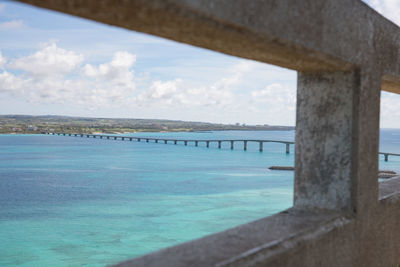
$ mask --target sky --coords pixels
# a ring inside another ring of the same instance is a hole
[[[94,117],[143,118],[184,120],[223,123],[233,123],[283,125],[295,125],[296,87],[297,72],[275,66],[230,56],[152,36],[102,24],[79,18],[18,3],[0,0],[0,114],[61,115]],[[382,92],[381,128],[400,128],[400,95]],[[372,0],[366,2],[389,19],[400,25],[400,0]]]

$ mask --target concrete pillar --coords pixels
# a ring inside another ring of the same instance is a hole
[[[71,134],[68,135],[71,136]]]
[[[198,141],[195,141],[195,145],[197,148],[198,144]]]
[[[63,133],[63,137],[64,136],[67,134]]]
[[[232,151],[234,148],[234,141],[230,141],[231,145],[230,149],[231,148]]]
[[[93,138],[96,138],[96,135],[93,135]]]
[[[83,134],[79,135],[82,137],[83,137]]]
[[[164,140],[164,143],[167,144],[167,140]]]
[[[259,143],[259,151],[262,152],[263,150],[263,143],[261,140]]]
[[[206,142],[206,147],[209,148],[209,143],[211,142],[207,141]]]
[[[220,150],[221,147],[221,143],[223,142],[219,141],[218,142],[218,147]]]
[[[388,154],[384,154],[385,161],[387,162],[388,160],[389,155]]]
[[[141,138],[138,138],[137,141],[140,142],[141,142]]]
[[[371,71],[362,71],[312,74],[298,73],[295,163],[295,184],[294,203],[295,207],[316,209],[347,210],[361,214],[365,214],[364,209],[370,209],[377,204],[378,196],[378,187],[376,174],[378,170],[377,162],[379,134],[380,73],[371,67]]]
[[[107,136],[107,140],[108,139],[111,137]]]
[[[149,139],[146,139],[146,142],[149,142]]]
[[[100,139],[104,138],[102,137],[104,136],[100,136]]]
[[[288,143],[286,143],[286,154],[289,154],[290,152],[290,144]]]
[[[246,140],[242,141],[244,142],[244,149],[246,152],[247,148],[247,141]]]
[[[114,140],[117,140],[117,137],[114,137]]]
[[[174,144],[176,145],[177,144],[177,140],[174,140]]]
[[[184,141],[184,145],[187,146],[187,141]]]
[[[158,139],[155,139],[155,143],[158,143]]]
[[[89,135],[87,135],[87,138],[89,138]]]

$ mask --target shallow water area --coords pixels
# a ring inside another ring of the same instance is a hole
[[[0,266],[103,266],[141,255],[162,248],[197,238],[276,213],[291,206],[293,199],[293,171],[268,171],[270,165],[281,165],[292,166],[294,162],[293,145],[290,154],[285,154],[285,144],[264,144],[264,152],[258,152],[258,144],[249,142],[247,151],[243,151],[242,145],[237,143],[234,150],[230,150],[230,144],[225,143],[220,150],[215,143],[208,148],[203,144],[178,145],[62,136],[36,135],[1,135],[0,140]],[[294,131],[277,132],[269,131],[224,131],[200,133],[142,133],[133,135],[197,139],[271,139],[294,141]],[[399,153],[400,149],[396,136],[400,131],[381,133],[383,148]],[[400,158],[391,157],[389,162],[379,161],[382,168],[400,170]]]

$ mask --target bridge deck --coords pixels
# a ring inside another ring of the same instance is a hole
[[[174,142],[175,145],[179,142],[183,142],[186,146],[188,142],[189,143],[195,143],[196,147],[200,142],[206,143],[208,148],[210,143],[218,143],[218,148],[221,148],[221,144],[224,142],[231,142],[231,149],[233,149],[235,142],[243,142],[243,149],[247,151],[247,143],[252,142],[259,143],[259,151],[262,152],[263,150],[263,143],[281,143],[286,145],[286,153],[289,154],[290,152],[290,146],[295,143],[291,141],[280,140],[260,139],[191,139],[169,138],[151,137],[127,136],[118,135],[96,134],[89,134],[67,133],[45,133],[47,134],[69,136],[85,137],[101,138],[105,138],[117,140],[117,139],[124,140],[126,139],[131,140],[135,140],[139,141],[143,140],[150,141],[154,141],[158,143],[158,141],[162,141],[165,143],[170,142]],[[385,161],[388,161],[389,156],[400,156],[400,154],[396,153],[384,152],[379,152],[379,154],[384,155]]]

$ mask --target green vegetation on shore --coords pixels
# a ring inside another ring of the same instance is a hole
[[[50,115],[44,116],[14,115],[0,115],[0,133],[35,133],[54,132],[77,133],[113,133],[136,132],[189,131],[207,131],[230,130],[294,130],[293,126],[248,125],[234,124],[220,124],[200,122],[169,120],[147,119],[132,119],[110,118],[95,118],[79,117],[57,116]]]

